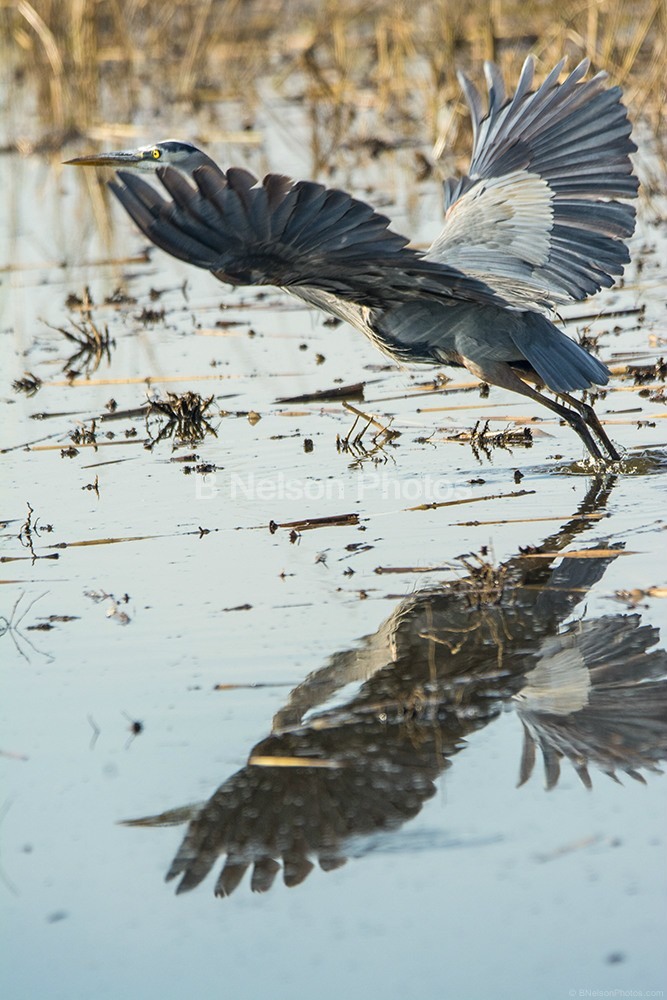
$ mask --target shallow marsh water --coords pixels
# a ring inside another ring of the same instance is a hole
[[[2,158],[2,891],[6,901],[4,996],[541,997],[590,995],[585,990],[665,990],[664,780],[621,752],[642,731],[633,699],[641,680],[664,706],[666,405],[659,378],[638,386],[620,374],[596,405],[614,440],[627,452],[620,473],[596,478],[575,436],[544,412],[493,388],[488,397],[456,373],[444,394],[428,393],[429,372],[390,367],[359,335],[274,292],[235,291],[152,250],[114,204],[112,234],[102,242],[86,196],[87,177],[35,157]],[[608,314],[573,323],[598,335],[601,357],[611,365],[651,365],[664,353],[665,226],[656,203],[640,205],[640,224],[624,286],[565,311],[572,316]],[[386,207],[397,229],[427,241],[440,227],[438,184],[417,186],[407,157],[390,152],[333,178]],[[560,657],[574,715],[596,690],[595,670],[611,663],[624,680],[609,717],[594,714],[586,735],[588,754],[571,728],[559,694],[540,708],[540,674],[525,675]],[[207,414],[216,433],[179,445],[172,437],[145,447],[160,425],[139,415],[148,395],[194,391],[214,398]],[[221,161],[309,176],[305,124],[290,106],[290,126],[268,134],[262,147],[213,150]],[[351,403],[401,434],[372,443],[375,426],[352,449],[354,416],[340,401],[278,403],[277,400],[365,381],[364,398]],[[110,356],[88,373],[59,329],[89,320],[110,333]],[[534,416],[532,447],[480,448],[451,438],[488,419],[492,433]],[[541,753],[529,775],[531,739],[543,742],[553,781],[553,750],[570,740],[578,767],[587,759],[593,790],[587,790],[566,755],[555,788],[545,791]],[[184,893],[163,882],[187,829],[200,819],[198,849],[191,842],[178,877],[190,872],[193,883],[211,865],[213,871]],[[260,859],[256,889],[276,875],[267,859],[284,853],[288,882],[252,894],[240,870]],[[358,521],[301,530],[281,525],[335,515],[358,515]],[[11,392],[26,371],[43,380],[35,396]],[[643,761],[659,763],[666,731],[658,727]],[[75,430],[92,430],[97,438],[63,457]],[[543,547],[539,573],[519,551]],[[476,588],[442,586],[474,571]],[[599,550],[594,558],[560,558],[559,551]],[[89,288],[92,307],[65,304]],[[646,785],[622,775],[625,764],[646,776]],[[600,772],[615,761],[623,784]]]

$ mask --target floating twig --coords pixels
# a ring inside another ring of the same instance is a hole
[[[279,529],[289,529],[297,532],[301,532],[322,527],[339,526],[353,526],[359,524],[359,515],[355,513],[349,513],[349,514],[335,515],[313,518],[306,518],[298,521],[278,523],[272,520],[269,524],[269,531],[273,534]]]
[[[488,495],[477,497],[463,498],[458,500],[431,502],[409,507],[403,509],[406,511],[423,511],[468,504],[492,500],[516,498],[535,494],[536,490],[520,490],[504,494]]]
[[[352,398],[360,400],[364,399],[364,390],[366,383],[361,382],[350,385],[339,386],[324,390],[301,394],[296,396],[280,398],[276,400],[276,404],[298,404],[312,402],[336,401],[342,399],[348,399]]]

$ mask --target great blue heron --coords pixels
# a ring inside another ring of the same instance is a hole
[[[534,59],[526,59],[515,94],[508,100],[498,67],[485,64],[490,106],[485,114],[479,92],[464,75],[459,76],[473,120],[473,153],[468,175],[445,183],[446,226],[425,254],[409,247],[407,239],[389,229],[389,220],[348,193],[270,173],[261,183],[245,169],[222,169],[203,152],[189,143],[171,140],[133,150],[78,157],[68,163],[133,168],[154,171],[170,199],[141,178],[121,168],[109,186],[139,227],[157,246],[233,285],[275,285],[359,328],[379,348],[399,361],[463,366],[483,381],[520,393],[548,407],[575,429],[594,459],[620,459],[591,406],[569,393],[608,383],[609,370],[546,318],[560,303],[582,299],[612,284],[630,258],[625,242],[634,232],[635,209],[617,200],[636,197],[638,185],[629,156],[636,148],[619,87],[608,88],[603,71],[584,83],[589,61],[584,59],[562,83],[557,82],[566,60],[560,62],[533,92]],[[543,394],[527,382],[546,387],[568,405]]]

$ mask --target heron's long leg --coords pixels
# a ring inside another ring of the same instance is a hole
[[[491,361],[474,362],[465,358],[461,359],[468,370],[482,380],[530,398],[551,410],[572,427],[579,436],[592,456],[597,459],[605,458],[590,431],[586,415],[581,412],[578,407],[571,409],[531,387],[518,376],[507,363]],[[609,442],[610,457],[617,455]],[[602,432],[603,437],[606,441],[606,435]]]
[[[610,458],[614,461],[620,460],[620,455],[612,444],[603,428],[595,411],[592,406],[564,392],[556,394],[571,406],[579,411],[587,424],[596,435],[608,453]]]

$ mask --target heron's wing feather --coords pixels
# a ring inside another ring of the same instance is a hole
[[[407,246],[407,239],[389,229],[389,219],[347,194],[312,182],[293,182],[279,175],[268,175],[261,184],[246,170],[232,169],[224,172],[211,163],[195,168],[191,180],[178,170],[167,166],[156,173],[164,189],[160,191],[135,174],[120,170],[110,187],[136,223],[154,243],[172,255],[210,271],[221,280],[233,284],[273,285],[291,288],[308,287],[369,307],[421,296],[481,302],[500,302],[494,292],[478,279],[442,262],[428,261]]]
[[[619,87],[607,88],[604,72],[582,83],[589,62],[585,60],[560,84],[556,83],[565,61],[558,64],[537,91],[531,91],[534,64],[530,57],[525,63],[515,95],[507,102],[498,68],[486,64],[490,111],[483,116],[481,98],[471,82],[461,78],[472,117],[474,146],[468,177],[445,182],[446,226],[425,257],[452,264],[487,283],[514,306],[553,308],[558,302],[581,299],[611,284],[630,258],[624,241],[634,233],[635,209],[615,199],[635,197],[638,185],[629,156],[636,148],[630,137],[631,128]]]

